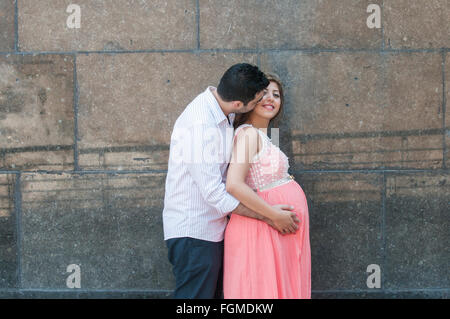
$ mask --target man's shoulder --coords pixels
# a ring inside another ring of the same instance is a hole
[[[207,125],[214,122],[214,119],[211,114],[208,110],[209,101],[210,97],[209,98],[208,94],[206,90],[205,91],[196,96],[186,107],[180,115],[176,121],[175,126],[182,127],[189,127],[197,125]]]

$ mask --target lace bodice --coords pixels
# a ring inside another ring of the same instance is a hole
[[[275,145],[274,145],[266,134],[258,129],[257,130],[262,141],[262,147],[261,149],[250,162],[250,166],[248,174],[246,178],[246,182],[252,189],[256,190],[260,188],[283,178],[289,176],[288,170],[289,166],[288,157]],[[235,130],[234,137],[236,138],[238,134],[242,134],[245,127],[253,127],[249,124],[242,124]]]

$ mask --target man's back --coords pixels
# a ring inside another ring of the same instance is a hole
[[[230,122],[225,116],[212,92],[216,88],[208,87],[205,91],[196,97],[181,114],[175,123],[171,138],[168,172],[166,180],[163,216],[164,234],[164,239],[183,237],[188,237],[217,242],[222,240],[227,221],[226,217],[239,203],[236,199],[226,192],[224,178],[231,153],[232,143],[234,114],[230,114]],[[208,160],[205,150],[211,150],[216,153]]]

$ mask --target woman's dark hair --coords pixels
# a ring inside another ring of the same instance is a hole
[[[269,83],[266,87],[272,82],[276,83],[278,86],[280,97],[280,108],[278,112],[275,117],[271,119],[269,125],[271,124],[273,128],[274,127],[279,127],[279,120],[282,116],[284,100],[284,95],[282,83],[280,79],[276,74],[272,73],[266,73],[266,76],[269,81]],[[243,124],[248,120],[250,113],[251,115],[251,110],[250,112],[237,114],[236,115],[233,125],[235,129],[242,124]]]
[[[269,82],[264,73],[260,71],[258,67],[247,63],[240,63],[232,66],[224,73],[217,88],[217,92],[222,99],[227,102],[236,101],[241,101],[245,106],[254,99],[256,94],[261,91],[269,85]]]

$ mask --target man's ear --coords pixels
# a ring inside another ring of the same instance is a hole
[[[232,103],[233,110],[237,110],[241,109],[243,105],[244,105],[242,101],[234,101],[230,102]]]

